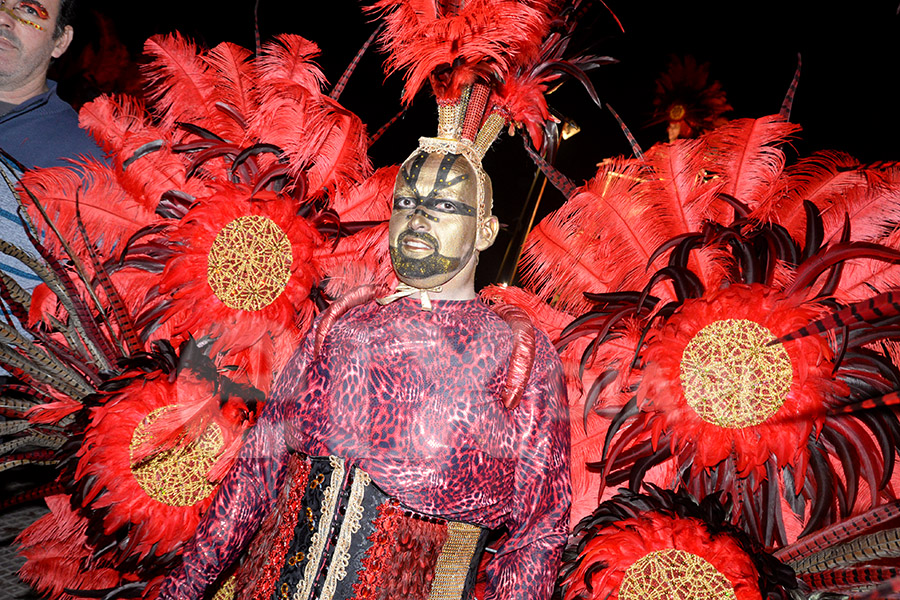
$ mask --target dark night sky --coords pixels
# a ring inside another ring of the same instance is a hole
[[[804,62],[791,120],[804,127],[794,147],[801,156],[820,149],[844,150],[864,161],[900,160],[900,116],[894,91],[900,66],[900,16],[896,16],[899,0],[861,0],[838,3],[784,0],[780,2],[668,1],[605,0],[626,29],[622,34],[612,17],[598,5],[583,34],[593,42],[593,52],[615,57],[621,62],[592,71],[591,78],[602,100],[613,105],[645,148],[664,138],[665,128],[645,128],[652,106],[654,79],[665,69],[669,55],[691,54],[701,62],[709,62],[711,76],[721,82],[734,109],[730,117],[757,117],[777,112],[795,71],[798,52]],[[113,19],[120,36],[137,53],[146,36],[176,30],[210,46],[225,40],[253,47],[253,1],[164,3],[135,19],[126,3],[103,0],[88,1]],[[317,42],[323,51],[320,63],[329,81],[335,81],[372,29],[356,0],[308,1],[260,0],[259,17],[263,40],[281,32],[297,33]],[[562,145],[557,165],[577,183],[592,175],[595,164],[605,157],[629,153],[629,147],[610,114],[596,108],[573,82],[551,97],[551,104],[582,127],[581,133]],[[397,111],[400,86],[396,80],[383,81],[380,55],[371,52],[363,61],[341,100],[375,130]],[[484,161],[494,180],[498,204],[521,205],[535,171],[516,140],[502,140]],[[414,146],[417,136],[431,133],[434,126],[434,104],[422,94],[408,116],[371,148],[376,166],[401,161]],[[541,213],[558,206],[562,197],[550,192],[543,199]],[[518,211],[513,208],[500,218],[514,225]]]

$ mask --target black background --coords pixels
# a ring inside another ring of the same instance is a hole
[[[900,68],[900,24],[897,0],[842,2],[646,2],[607,0],[607,5],[624,27],[624,33],[599,1],[583,24],[581,44],[590,43],[593,53],[613,56],[620,62],[593,71],[590,76],[602,100],[613,105],[645,148],[665,138],[665,126],[645,127],[651,112],[655,79],[665,70],[670,55],[692,55],[700,62],[709,62],[711,78],[720,81],[733,108],[730,118],[757,117],[778,112],[796,68],[798,52],[802,57],[802,70],[791,119],[804,127],[799,139],[787,151],[795,156],[821,149],[843,150],[865,162],[900,159],[900,120],[895,89]],[[82,11],[98,10],[112,19],[119,36],[137,58],[144,40],[151,35],[178,31],[206,46],[229,40],[252,49],[254,45],[254,0],[219,2],[149,3],[138,5],[109,0],[82,0]],[[282,32],[299,34],[318,43],[323,52],[319,62],[330,82],[335,82],[374,27],[356,0],[305,1],[259,0],[259,30],[263,40]],[[581,133],[562,144],[556,165],[578,184],[592,175],[599,160],[631,151],[612,116],[594,106],[576,83],[570,82],[551,97],[550,104],[581,127]],[[490,152],[484,163],[494,180],[497,212],[510,231],[515,228],[535,172],[518,139],[503,139]],[[340,101],[363,118],[372,133],[398,111],[400,84],[396,76],[385,80],[381,66],[383,55],[371,51],[363,60]],[[435,123],[433,102],[423,92],[407,115],[371,148],[375,166],[399,162],[414,148],[419,135],[432,135]],[[506,231],[483,261],[478,285],[495,280],[500,259],[510,238]],[[541,202],[539,216],[560,205],[563,197],[548,189]]]

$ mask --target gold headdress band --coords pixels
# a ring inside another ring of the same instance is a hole
[[[464,156],[475,170],[478,179],[477,204],[477,216],[479,224],[491,215],[492,207],[487,204],[490,200],[487,196],[487,175],[482,166],[482,160],[487,150],[497,137],[507,121],[504,111],[495,105],[487,110],[492,87],[479,83],[465,87],[457,101],[438,101],[438,130],[437,137],[420,137],[418,148],[410,155],[411,157],[420,152],[458,154]]]

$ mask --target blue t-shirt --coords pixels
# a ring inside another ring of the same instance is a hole
[[[78,114],[71,106],[58,97],[55,82],[48,81],[48,91],[30,99],[0,117],[0,147],[26,168],[60,166],[70,164],[66,159],[76,159],[86,155],[102,159],[104,154],[90,135],[78,126]]]
[[[90,135],[78,126],[78,115],[74,109],[58,97],[55,82],[48,81],[49,90],[13,108],[0,117],[0,148],[25,168],[64,166],[72,164],[67,159],[77,159],[89,156],[104,160],[105,155]],[[18,165],[4,157],[0,157],[0,170],[6,178],[0,177],[0,238],[38,258],[38,254],[26,235],[18,213],[18,204],[6,180],[15,185],[21,173]],[[42,281],[35,273],[20,261],[0,250],[0,269],[29,293]],[[0,376],[6,373],[0,366]]]
[[[63,166],[71,164],[65,159],[76,159],[87,156],[103,159],[104,154],[90,135],[78,126],[78,115],[74,109],[58,97],[55,82],[48,81],[49,90],[19,105],[0,117],[0,148],[25,168]],[[25,235],[22,224],[17,213],[18,205],[4,178],[0,178],[0,239],[11,243],[33,254],[37,254]],[[19,284],[30,292],[41,280],[20,262],[0,251],[0,269],[13,276]],[[15,164],[3,158],[0,168],[13,184],[21,173]]]

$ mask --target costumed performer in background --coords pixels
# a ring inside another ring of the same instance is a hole
[[[197,599],[238,558],[263,523],[237,575],[238,597],[347,598],[469,598],[488,529],[504,529],[506,536],[486,568],[486,599],[548,599],[555,581],[561,548],[567,533],[570,500],[568,420],[560,359],[545,334],[535,331],[524,313],[507,306],[493,310],[475,297],[474,276],[479,252],[493,244],[499,224],[491,212],[492,188],[480,160],[500,126],[477,149],[477,132],[460,133],[461,120],[434,138],[421,138],[419,147],[402,165],[395,188],[389,235],[392,264],[401,283],[394,294],[376,299],[373,288],[359,288],[326,311],[286,368],[233,468],[183,555],[182,565],[162,584],[159,599]],[[482,96],[475,123],[496,122],[496,118],[483,119],[486,98]],[[469,89],[460,101],[465,116]]]

